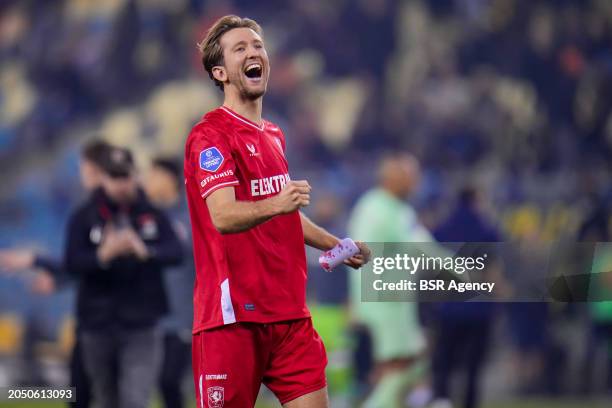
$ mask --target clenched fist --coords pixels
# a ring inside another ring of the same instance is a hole
[[[279,194],[270,200],[273,200],[278,214],[286,214],[297,210],[310,204],[310,194],[311,188],[306,180],[297,180],[295,181],[289,181],[283,188]]]

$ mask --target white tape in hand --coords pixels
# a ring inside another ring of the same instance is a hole
[[[347,259],[359,253],[360,251],[356,244],[351,238],[344,238],[333,248],[323,253],[319,258],[319,262],[323,269],[329,272],[334,268],[342,263]]]

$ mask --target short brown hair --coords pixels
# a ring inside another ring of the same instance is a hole
[[[110,144],[105,141],[101,139],[94,139],[86,143],[81,149],[81,158],[86,161],[90,162],[98,167],[102,167],[104,159],[106,156],[108,150],[112,148]]]
[[[204,39],[197,45],[202,55],[202,63],[204,68],[216,85],[223,89],[223,84],[214,78],[212,70],[215,66],[223,65],[223,50],[220,44],[220,39],[222,35],[231,30],[237,28],[250,28],[262,37],[263,35],[263,30],[257,22],[248,18],[244,18],[234,15],[227,15],[217,20],[208,31]]]

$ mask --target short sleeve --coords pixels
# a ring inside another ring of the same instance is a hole
[[[197,131],[192,137],[188,152],[189,166],[192,170],[193,177],[198,184],[200,195],[205,198],[217,189],[225,187],[238,185],[239,182],[236,176],[236,167],[231,153],[231,149],[226,137],[202,131]]]

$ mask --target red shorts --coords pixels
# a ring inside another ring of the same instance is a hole
[[[298,320],[266,324],[256,323],[237,323],[200,332],[193,336],[192,350],[194,378],[197,404],[198,408],[239,408],[254,407],[261,384],[265,384],[276,396],[282,404],[325,387],[326,386],[325,371],[327,360],[325,349],[322,340],[314,329],[310,317]]]

